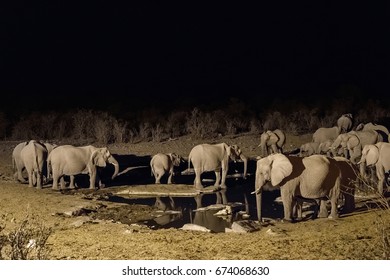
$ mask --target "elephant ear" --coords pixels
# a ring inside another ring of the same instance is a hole
[[[267,131],[268,136],[269,134],[269,138],[268,142],[272,143],[276,143],[279,139],[279,138],[277,134],[271,131]]]
[[[360,144],[360,140],[357,135],[351,135],[348,140],[347,143],[347,148],[351,150],[358,146]]]
[[[93,165],[101,167],[105,167],[106,166],[106,162],[102,153],[98,150],[94,152],[93,152],[91,156],[91,160]]]
[[[281,154],[275,154],[268,157],[271,161],[271,176],[270,174],[271,179],[271,183],[274,187],[275,186],[279,185],[281,181],[292,173],[293,166],[292,165],[290,161],[285,155]]]
[[[365,145],[365,146],[362,153],[362,160],[364,156],[365,157],[366,163],[367,165],[371,165],[376,164],[379,158],[379,150],[377,146],[375,145]]]
[[[172,154],[169,154],[171,159],[174,166],[178,166],[180,165],[181,157],[178,155],[174,153],[170,153]]]

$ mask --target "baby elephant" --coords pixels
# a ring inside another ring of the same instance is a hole
[[[167,181],[168,184],[172,184],[172,179],[174,172],[174,166],[179,166],[181,161],[181,157],[178,155],[174,153],[165,154],[161,153],[158,153],[152,157],[150,164],[151,168],[152,174],[155,178],[155,182],[156,184],[160,184],[160,180],[162,176],[169,172],[168,183]]]

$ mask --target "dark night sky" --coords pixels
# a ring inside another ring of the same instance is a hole
[[[242,1],[191,1],[126,1],[126,5],[115,1],[41,1],[12,2],[9,6],[0,8],[0,93],[13,99],[10,103],[2,102],[0,109],[9,110],[14,107],[30,110],[34,109],[80,107],[116,108],[122,110],[141,107],[147,104],[181,103],[194,104],[201,102],[217,103],[226,97],[252,98],[254,94],[257,101],[267,96],[302,100],[317,93],[334,96],[340,93],[342,88],[351,88],[365,96],[380,98],[388,91],[388,58],[389,42],[388,7],[375,1],[344,4],[339,1],[309,1],[305,4],[300,1],[256,1],[256,6]],[[90,102],[92,94],[95,100]]]

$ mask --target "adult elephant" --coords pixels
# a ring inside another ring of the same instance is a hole
[[[313,134],[313,142],[322,143],[326,142],[326,141],[330,140],[334,141],[338,136],[339,135],[341,130],[339,127],[335,126],[333,127],[328,128],[326,127],[321,127],[316,130]]]
[[[182,160],[181,156],[180,156],[175,153],[169,153],[167,154],[159,153],[155,155],[151,159],[150,163],[152,175],[155,177],[155,184],[160,184],[160,181],[161,177],[167,173],[169,173],[169,176],[167,182],[168,184],[172,184],[172,180],[174,173],[174,167],[176,166],[180,166],[181,160]]]
[[[330,199],[331,203],[331,212],[329,217],[334,218],[338,217],[337,203],[340,192],[340,179],[341,177],[340,170],[335,160],[322,155],[314,155],[304,158],[292,156],[286,156],[282,154],[274,154],[258,160],[257,165],[255,183],[255,189],[258,219],[262,221],[261,210],[261,196],[263,188],[269,184],[273,187],[278,187],[280,188],[284,211],[284,220],[291,221],[294,219],[293,214],[293,207],[298,197],[309,199],[321,200]]]
[[[273,153],[283,153],[283,147],[286,141],[286,136],[284,132],[279,129],[276,129],[272,131],[269,130],[262,133],[260,137],[260,143],[257,147],[261,147],[262,155],[266,156]]]
[[[339,168],[341,173],[340,188],[341,193],[340,196],[343,202],[342,205],[342,213],[352,213],[355,209],[355,198],[354,198],[357,181],[357,176],[359,172],[357,166],[347,159],[343,157],[337,156],[334,158]]]
[[[380,142],[389,142],[389,131],[386,126],[381,125],[370,122],[365,124],[364,123],[360,123],[356,128],[356,131],[366,131],[373,130],[379,133],[379,134],[382,138]]]
[[[228,171],[229,165],[229,160],[235,161],[239,160],[243,161],[244,165],[244,172],[243,176],[246,177],[247,173],[247,158],[242,152],[240,148],[236,145],[229,145],[225,143],[221,143],[217,144],[200,144],[192,148],[189,155],[188,160],[188,166],[190,169],[191,161],[194,168],[195,173],[195,177],[194,184],[197,189],[202,189],[203,187],[201,180],[201,174],[210,171],[214,171],[216,178],[214,186],[221,186],[222,188],[226,188],[226,176]],[[222,170],[222,176],[220,175]]]
[[[380,194],[383,194],[384,190],[385,182],[385,172],[390,170],[390,143],[380,142],[373,145],[365,145],[362,151],[362,155],[361,159],[358,163],[360,166],[361,177],[366,178],[365,169],[366,166],[375,165],[376,173],[378,180],[377,189]]]
[[[28,141],[24,142],[22,142],[16,145],[13,150],[12,155],[12,164],[14,172],[14,178],[20,182],[24,183],[28,182],[27,181],[25,177],[24,179],[23,172],[25,169],[24,163],[21,157],[21,150],[30,142]]]
[[[350,159],[352,163],[356,163],[362,154],[362,150],[364,146],[370,144],[374,144],[378,142],[378,137],[379,137],[377,132],[373,130],[366,131],[351,131],[347,133],[341,134],[338,136],[332,145],[331,148],[333,155],[336,156],[335,151],[341,148],[344,152],[344,157]]]
[[[35,186],[39,189],[43,188],[42,187],[43,177],[43,168],[47,158],[48,152],[45,145],[35,140],[30,140],[28,144],[24,146],[20,152],[20,157],[27,172],[29,185],[31,187]]]
[[[343,114],[342,117],[341,115],[337,121],[337,125],[340,129],[341,133],[345,133],[350,131],[352,129],[353,119],[352,114],[348,113],[350,114]]]
[[[76,147],[71,145],[63,145],[55,148],[48,156],[47,165],[48,171],[51,170],[53,179],[53,189],[58,189],[58,181],[61,177],[61,187],[65,188],[63,177],[66,175],[71,177],[70,188],[75,188],[74,181],[74,175],[81,174],[89,174],[90,180],[90,189],[94,189],[97,175],[97,167],[105,167],[107,163],[114,165],[114,173],[112,176],[112,180],[117,176],[119,169],[119,165],[115,158],[112,156],[107,147],[98,148],[91,145],[87,146]]]

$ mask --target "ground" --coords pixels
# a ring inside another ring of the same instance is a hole
[[[155,217],[158,209],[151,199],[136,199],[132,197],[114,195],[119,189],[159,190],[159,186],[153,184],[153,178],[142,171],[139,176],[132,176],[133,169],[122,175],[124,179],[112,182],[106,181],[106,188],[96,191],[90,191],[83,187],[75,191],[60,192],[52,190],[49,184],[41,190],[13,181],[11,158],[12,149],[18,142],[2,141],[0,145],[0,213],[6,226],[5,231],[14,229],[27,214],[42,222],[53,231],[46,242],[50,252],[47,258],[52,259],[125,260],[134,259],[220,259],[252,259],[283,260],[288,259],[301,260],[384,259],[384,253],[380,223],[390,214],[385,211],[364,207],[368,203],[361,203],[353,214],[343,215],[338,219],[310,219],[295,223],[286,223],[279,221],[276,217],[263,225],[259,230],[248,233],[218,233],[195,231],[188,231],[175,227],[159,228],[148,223]],[[121,166],[122,172],[136,158],[141,166],[147,164],[149,156],[159,152],[175,152],[186,157],[193,145],[204,142],[225,142],[231,144],[238,144],[246,155],[254,159],[260,152],[258,146],[259,136],[247,134],[210,140],[193,140],[188,136],[160,143],[144,142],[133,144],[109,145],[109,150],[127,166]],[[285,151],[293,151],[302,143],[310,140],[310,135],[296,136],[288,135]],[[250,194],[254,187],[246,184],[246,192]],[[148,183],[141,182],[140,175],[148,177]],[[180,207],[186,208],[186,200],[182,200]],[[179,189],[187,186],[181,182]],[[252,215],[250,219],[257,220]]]

